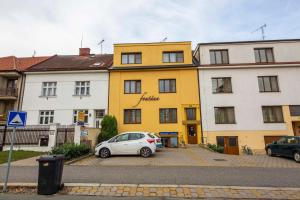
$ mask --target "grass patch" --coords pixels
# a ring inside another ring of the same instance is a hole
[[[19,150],[17,151],[13,151],[12,154],[12,161],[15,161],[24,159],[37,156],[44,154],[46,153],[44,152],[28,151]],[[0,152],[0,164],[5,163],[7,162],[9,151],[2,151],[4,152]]]

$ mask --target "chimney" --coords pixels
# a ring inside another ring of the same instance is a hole
[[[79,48],[79,56],[89,56],[90,54],[90,48]]]

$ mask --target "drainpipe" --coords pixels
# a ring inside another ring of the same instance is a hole
[[[199,70],[197,67],[197,72],[198,86],[198,90],[199,104],[200,118],[201,134],[201,143],[204,144],[203,132],[202,119],[201,104],[200,89],[200,81],[199,74]]]

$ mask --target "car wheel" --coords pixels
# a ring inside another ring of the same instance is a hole
[[[300,153],[299,152],[295,152],[294,155],[294,159],[296,162],[300,162]]]
[[[105,148],[101,148],[103,149],[100,149],[99,156],[102,158],[108,158],[110,156],[110,152],[109,149]]]
[[[150,155],[151,157],[152,152],[150,148],[146,147],[143,147],[140,151],[140,155],[145,158],[149,157]]]
[[[271,148],[268,148],[267,151],[267,155],[270,156],[274,156],[274,155]]]

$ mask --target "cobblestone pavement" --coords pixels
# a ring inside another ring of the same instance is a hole
[[[78,195],[101,196],[143,197],[163,197],[186,198],[218,198],[241,199],[252,199],[256,198],[263,199],[300,199],[300,188],[278,188],[256,187],[236,187],[212,186],[190,185],[152,185],[116,184],[76,184],[66,184],[63,190],[58,193],[62,195]],[[27,187],[25,186],[20,187],[14,186],[9,186],[9,192],[16,194],[31,194],[36,193],[36,188],[32,185]]]
[[[113,156],[107,159],[103,159],[92,156],[72,164],[75,165],[103,166],[172,166],[216,166],[239,167],[257,167],[290,168],[300,168],[300,164],[291,159],[279,157],[270,157],[266,155],[231,155],[223,154],[212,152],[208,150],[198,146],[192,146],[185,148],[168,148],[160,149],[156,154],[151,157],[146,159],[139,156]]]

